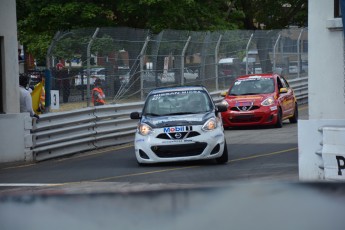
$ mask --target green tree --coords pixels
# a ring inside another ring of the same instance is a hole
[[[242,11],[244,16],[241,22],[244,29],[255,30],[259,30],[263,29],[267,30],[267,33],[260,33],[260,36],[256,39],[256,43],[261,63],[261,67],[264,72],[272,69],[272,65],[270,59],[268,51],[270,38],[276,36],[276,32],[275,29],[282,29],[287,28],[292,25],[302,27],[307,27],[308,11],[308,0],[238,0],[233,2],[234,11]]]
[[[33,54],[36,58],[44,60],[47,50],[56,32],[60,30],[64,31],[77,28],[86,27],[109,26],[113,24],[113,13],[102,4],[97,4],[102,1],[93,1],[49,0],[17,0],[18,37],[20,41],[25,47],[27,51]]]
[[[144,29],[150,29],[154,34],[166,29],[188,30],[195,31],[208,31],[242,29],[261,29],[261,25],[266,29],[278,29],[285,28],[292,24],[305,27],[307,20],[307,0],[205,0],[118,0],[114,1],[110,0],[17,0],[18,36],[21,43],[25,45],[26,50],[39,59],[44,59],[48,48],[54,35],[58,31],[67,31],[73,29],[89,27],[96,27],[123,26]]]

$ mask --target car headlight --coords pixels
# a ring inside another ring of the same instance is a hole
[[[217,127],[217,122],[215,118],[211,118],[202,126],[202,130],[206,131],[210,131],[216,129]]]
[[[261,104],[261,105],[265,106],[269,106],[274,105],[274,101],[275,102],[273,98],[274,97],[269,97],[265,99]]]
[[[148,125],[144,123],[142,123],[138,125],[138,130],[139,134],[140,134],[144,136],[148,135],[153,132],[153,129]]]

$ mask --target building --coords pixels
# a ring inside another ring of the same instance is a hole
[[[309,59],[309,84],[308,88],[309,108],[309,120],[299,120],[298,131],[299,159],[299,174],[300,180],[345,180],[345,74],[344,70],[345,64],[344,33],[340,9],[340,1],[345,4],[344,0],[309,0],[309,13],[308,17],[309,39]]]
[[[29,149],[26,146],[31,144],[27,142],[25,136],[30,133],[31,123],[31,119],[28,114],[20,113],[19,90],[19,69],[18,56],[19,46],[17,41],[16,6],[16,1],[10,0],[1,0],[0,3],[0,65],[0,85],[1,89],[0,100],[0,130],[1,134],[0,145],[0,162],[30,161],[32,156]]]

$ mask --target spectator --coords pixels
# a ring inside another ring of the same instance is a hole
[[[20,74],[19,76],[20,94],[20,112],[29,112],[30,116],[39,119],[39,117],[38,115],[34,113],[32,105],[32,100],[30,92],[29,93],[28,88],[30,81],[30,77],[26,74]]]
[[[94,106],[104,105],[105,103],[105,99],[104,101],[105,95],[101,87],[101,79],[97,78],[94,83],[95,87],[92,90],[92,101],[94,104]]]
[[[37,112],[37,114],[40,114],[44,112],[45,110],[45,76],[42,74],[40,74],[40,82],[37,83],[34,87],[33,91],[31,92],[32,102],[33,103],[32,105],[34,112]]]

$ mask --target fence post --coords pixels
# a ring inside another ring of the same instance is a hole
[[[298,76],[296,77],[300,78],[301,64],[301,60],[300,45],[300,40],[304,29],[302,28],[298,38],[297,41],[297,47],[298,63],[297,62],[298,70]]]
[[[191,36],[189,36],[183,49],[181,55],[181,85],[184,85],[184,74],[185,54],[187,48],[190,42],[191,38]]]
[[[144,92],[143,88],[144,88],[143,82],[144,78],[143,80],[144,75],[143,77],[144,61],[144,53],[148,44],[148,43],[150,39],[150,38],[151,37],[147,36],[144,44],[140,53],[140,79],[141,93],[141,97],[142,101],[144,98]]]
[[[99,27],[98,29],[97,27],[87,47],[87,107],[91,106],[90,105],[90,60],[91,56],[90,52],[91,46],[99,31]]]
[[[249,47],[253,37],[253,33],[252,33],[247,44],[246,49],[246,74],[248,74],[248,53]]]
[[[215,78],[216,82],[215,82],[216,84],[216,90],[219,90],[218,75],[218,60],[219,48],[222,37],[222,35],[220,35],[215,48],[215,72],[216,80]]]
[[[50,93],[51,87],[51,74],[50,69],[52,68],[50,55],[53,47],[57,41],[61,33],[59,30],[54,36],[52,41],[49,47],[48,48],[46,56],[46,62],[45,81],[45,85],[44,83],[45,91],[45,112],[49,112],[50,111],[51,101]]]
[[[276,73],[276,48],[278,44],[281,37],[281,35],[280,33],[275,43],[273,50],[273,72]]]

